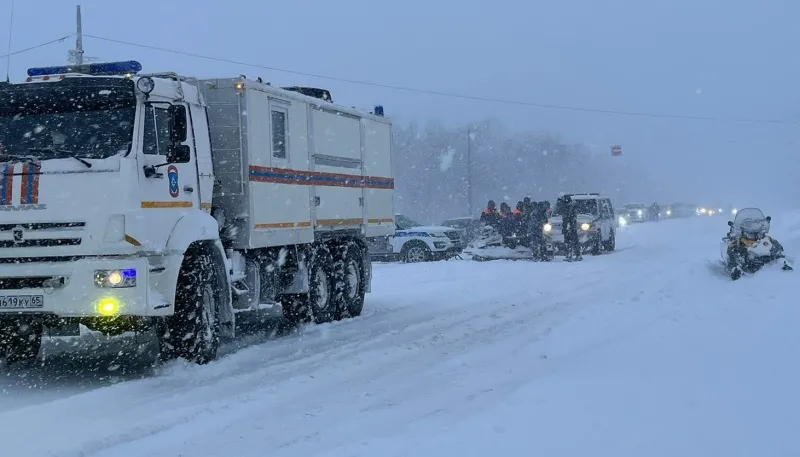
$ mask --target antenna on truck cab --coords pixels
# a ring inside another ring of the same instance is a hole
[[[76,44],[75,49],[69,50],[68,57],[68,62],[77,66],[83,65],[86,62],[98,60],[92,57],[87,57],[84,55],[83,42],[82,23],[81,6],[77,4],[76,23]]]
[[[8,46],[6,76],[6,82],[10,84],[10,68],[11,56],[12,52],[11,51],[12,33],[13,25],[14,11],[15,1],[13,0],[11,2],[11,7],[9,25]]]

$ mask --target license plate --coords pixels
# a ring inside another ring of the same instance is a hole
[[[0,309],[32,309],[43,308],[43,295],[17,295],[15,296],[0,296]]]

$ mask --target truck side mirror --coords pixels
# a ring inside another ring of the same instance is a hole
[[[728,221],[728,226],[732,227],[733,226],[733,222],[732,221]]]
[[[170,139],[172,143],[182,143],[187,140],[187,135],[188,121],[185,107],[181,105],[171,105],[169,109],[170,117]]]
[[[180,144],[170,145],[167,156],[167,163],[186,163],[190,162],[191,158],[191,150],[189,146]]]

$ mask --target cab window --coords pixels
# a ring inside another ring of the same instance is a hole
[[[167,153],[170,141],[169,137],[170,119],[168,110],[162,107],[148,106],[145,110],[143,145],[143,153],[149,155],[166,155]]]

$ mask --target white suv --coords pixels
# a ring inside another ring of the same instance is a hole
[[[590,253],[597,256],[604,251],[615,251],[615,240],[618,223],[611,200],[607,197],[603,197],[598,193],[588,193],[586,194],[568,194],[577,205],[577,216],[579,239],[582,253]],[[556,204],[552,216],[544,228],[547,244],[552,245],[556,252],[563,252],[565,247],[562,232],[563,219],[559,213],[561,209]]]
[[[405,262],[412,263],[451,258],[459,254],[463,249],[460,232],[452,227],[436,226],[423,226],[401,214],[395,214],[396,233],[384,239],[376,239],[370,240],[370,256],[376,260],[401,260]]]

